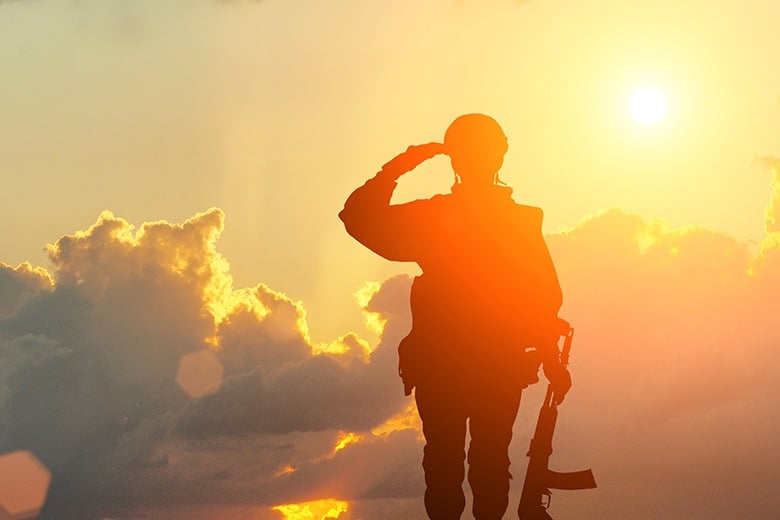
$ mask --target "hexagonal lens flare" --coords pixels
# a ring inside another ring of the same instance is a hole
[[[0,519],[23,520],[37,517],[44,505],[52,473],[29,451],[16,451],[0,456]]]
[[[217,392],[220,388],[224,372],[223,366],[212,351],[207,348],[199,351],[181,356],[175,382],[191,397],[197,399]]]

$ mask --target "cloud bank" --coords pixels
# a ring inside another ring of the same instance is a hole
[[[310,341],[303,305],[261,284],[252,288],[234,289],[227,262],[214,246],[223,227],[224,213],[214,208],[179,225],[162,222],[147,223],[137,228],[105,211],[91,228],[62,238],[48,248],[53,267],[52,273],[23,264],[18,267],[0,266],[0,390],[0,451],[30,449],[54,474],[43,517],[62,518],[120,515],[146,508],[183,506],[197,500],[207,504],[255,503],[258,507],[322,497],[325,492],[353,500],[381,485],[388,475],[372,476],[374,463],[390,469],[398,464],[389,453],[419,443],[416,433],[372,436],[370,431],[406,409],[395,371],[395,346],[404,334],[410,318],[400,296],[410,287],[408,277],[391,278],[365,302],[367,312],[379,314],[385,322],[381,343],[374,348],[350,331],[325,346]],[[174,381],[181,357],[209,348],[225,369],[219,392],[192,400]],[[334,453],[334,444],[342,431],[369,431],[366,442]],[[359,461],[364,470],[356,471],[350,461]]]
[[[358,300],[382,339],[375,347],[351,331],[325,345],[310,340],[304,305],[262,284],[235,289],[228,264],[215,248],[225,216],[214,208],[179,225],[161,221],[137,228],[106,211],[90,229],[64,237],[49,247],[52,273],[26,265],[0,268],[0,452],[29,449],[54,473],[43,518],[127,517],[206,518],[228,515],[276,519],[282,514],[271,506],[331,498],[349,502],[340,519],[422,518],[421,440],[396,374],[396,346],[411,325],[408,307],[409,278],[402,275],[364,289]],[[778,296],[780,289],[777,163],[772,161],[772,192],[764,215],[767,234],[759,249],[720,232],[699,228],[672,229],[663,223],[613,209],[585,220],[570,230],[547,237],[565,293],[564,315],[576,328],[571,369],[576,383],[561,412],[552,463],[560,471],[592,466],[600,487],[595,491],[555,494],[552,513],[563,518],[772,518],[779,514],[776,438],[780,431]],[[174,382],[180,357],[209,348],[225,369],[219,391],[194,400]],[[539,385],[525,394],[512,449],[515,501],[521,484],[526,450],[542,389]]]

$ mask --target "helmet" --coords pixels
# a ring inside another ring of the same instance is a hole
[[[493,180],[503,161],[503,157],[508,148],[507,139],[500,125],[492,118],[484,114],[474,113],[460,116],[453,121],[445,132],[444,143],[447,153],[451,158],[454,172],[466,181],[478,177]]]

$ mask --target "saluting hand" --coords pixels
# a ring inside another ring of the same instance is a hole
[[[445,149],[442,143],[431,142],[426,144],[409,146],[405,152],[403,152],[383,165],[381,175],[391,178],[394,180],[416,167],[423,162],[439,154],[445,153]]]

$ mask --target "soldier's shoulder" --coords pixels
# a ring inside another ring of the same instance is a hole
[[[539,207],[515,203],[515,211],[527,218],[539,219],[540,221],[543,217],[543,210]]]
[[[417,199],[393,206],[400,209],[411,215],[416,215],[420,218],[430,218],[437,214],[446,213],[451,205],[450,200],[446,195],[438,194],[429,198]]]
[[[440,193],[425,199],[420,199],[420,203],[430,206],[445,206],[454,204],[458,203],[452,193],[441,194]]]

